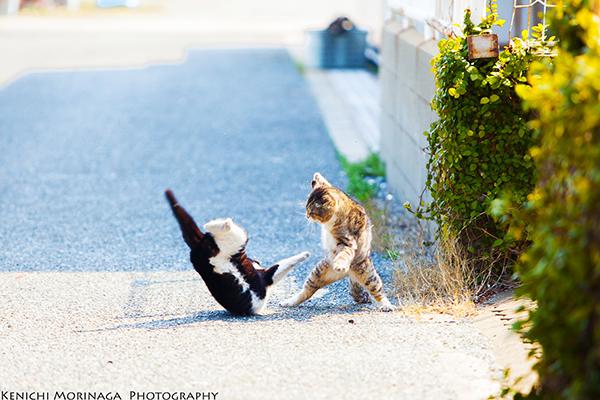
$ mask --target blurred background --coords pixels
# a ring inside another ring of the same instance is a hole
[[[219,79],[221,88],[238,74],[241,80],[235,91],[247,93],[254,109],[247,104],[238,104],[235,110],[232,96],[229,106],[249,120],[266,101],[262,92],[276,86],[284,90],[286,81],[268,69],[282,70],[293,61],[299,82],[306,81],[310,90],[307,101],[316,100],[320,114],[313,123],[326,126],[322,140],[329,145],[329,135],[337,150],[351,162],[362,161],[375,152],[384,160],[389,188],[400,200],[418,204],[426,179],[426,143],[423,133],[437,117],[429,105],[436,89],[430,61],[438,52],[438,42],[463,20],[463,11],[469,7],[475,21],[484,15],[488,0],[211,0],[0,0],[0,88],[8,88],[17,78],[34,71],[55,70],[97,70],[133,69],[162,64],[182,65],[191,49],[276,48],[292,56],[273,64],[268,57],[261,62],[248,54],[248,60],[241,63],[234,57],[217,71],[201,77],[201,69],[219,64],[207,58],[188,65],[194,77],[213,84]],[[6,140],[29,130],[13,124],[26,109],[20,102],[31,105],[33,99],[40,99],[40,88],[31,82],[30,92],[14,87],[0,98],[0,110],[5,112]],[[539,10],[516,8],[514,0],[498,0],[499,15],[508,22],[496,32],[501,45],[536,21],[530,21],[529,15],[537,15]],[[139,100],[149,95],[148,84],[132,94],[125,83],[108,77],[105,89],[112,92],[103,103],[114,103],[118,91],[138,96],[132,104],[142,106]],[[157,88],[153,106],[162,109],[171,104],[172,96],[165,88],[179,83],[170,78],[163,81],[151,81]],[[89,93],[82,103],[65,97],[66,108],[87,123],[97,117],[94,112],[82,113],[83,104],[94,110],[99,106],[89,101]],[[69,87],[86,92],[85,85],[62,84],[61,89],[53,93],[40,107],[58,112],[53,106]],[[58,123],[41,119],[38,124],[59,137],[65,128]],[[160,117],[151,107],[124,114],[127,118],[145,112],[152,121]],[[199,116],[183,120],[180,115],[173,117],[169,127],[195,122]],[[202,92],[208,104],[213,104],[221,89]],[[296,94],[285,92],[279,105],[284,110]],[[292,128],[298,132],[306,131],[308,119],[304,117]],[[267,83],[257,89],[251,83],[263,74]],[[180,94],[192,96],[191,76]],[[92,127],[102,131],[104,121],[97,121]],[[519,4],[537,5],[531,0],[518,0]],[[23,166],[16,162],[14,171],[23,171]],[[200,116],[202,108],[188,107]],[[119,126],[123,134],[130,134],[124,126]],[[56,152],[71,151],[69,145]],[[76,74],[69,74],[65,79],[72,80]],[[256,60],[257,72],[250,68]],[[41,152],[34,149],[32,157]]]
[[[242,0],[211,1],[204,0],[0,0],[0,52],[2,60],[0,71],[0,83],[29,69],[120,66],[127,66],[159,61],[172,61],[182,58],[186,47],[236,45],[258,45],[287,46],[293,49],[303,45],[303,31],[311,28],[326,27],[329,22],[340,15],[347,16],[369,32],[369,40],[376,44],[380,42],[380,34],[384,16],[384,2],[369,0],[333,0],[325,2],[317,0],[297,1],[265,0],[248,1]]]

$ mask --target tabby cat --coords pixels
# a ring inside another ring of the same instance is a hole
[[[307,201],[306,208],[307,219],[321,223],[321,242],[326,256],[315,267],[306,281],[301,292],[280,304],[284,306],[292,306],[297,305],[309,299],[318,289],[348,276],[350,280],[350,292],[355,301],[361,303],[369,302],[369,293],[376,300],[381,311],[391,311],[396,308],[390,303],[385,294],[381,278],[376,271],[370,258],[371,244],[371,223],[363,207],[339,189],[333,186],[319,173],[315,173],[312,182],[312,190]]]
[[[261,267],[260,263],[247,257],[245,250],[248,239],[246,232],[229,218],[212,220],[204,225],[204,233],[200,230],[191,216],[179,204],[171,191],[167,190],[165,194],[170,205],[173,213],[180,226],[184,240],[190,249],[190,258],[195,270],[200,274],[210,292],[217,302],[232,314],[243,315],[253,315],[261,312],[266,305],[268,292],[274,283],[278,282],[295,266],[309,257],[309,252],[304,252],[278,262],[272,266],[265,269]]]

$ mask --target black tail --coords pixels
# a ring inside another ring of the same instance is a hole
[[[183,238],[187,245],[192,248],[199,244],[204,235],[197,226],[192,217],[188,214],[184,208],[180,206],[171,190],[167,188],[165,195],[171,207],[173,213],[178,222],[181,229]]]

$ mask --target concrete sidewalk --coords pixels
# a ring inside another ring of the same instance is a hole
[[[0,380],[3,390],[56,391],[119,391],[125,397],[129,391],[219,391],[219,399],[337,399],[346,398],[483,400],[498,387],[490,378],[496,373],[487,340],[466,321],[457,321],[441,316],[427,316],[420,320],[397,313],[380,313],[365,307],[351,306],[349,297],[329,290],[319,299],[298,308],[280,309],[275,305],[265,316],[246,318],[230,317],[210,297],[204,285],[193,271],[182,272],[84,273],[2,273],[0,281],[1,298],[0,331]],[[292,278],[276,288],[271,304],[283,300],[298,283]]]

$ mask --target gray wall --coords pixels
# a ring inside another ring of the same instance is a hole
[[[434,78],[431,69],[431,59],[437,52],[437,42],[433,40],[425,40],[422,35],[413,28],[403,28],[400,22],[390,18],[384,25],[382,39],[380,74],[381,92],[381,155],[386,163],[388,181],[393,191],[400,196],[401,201],[409,201],[413,206],[418,205],[419,198],[425,186],[427,156],[424,150],[426,143],[424,132],[428,130],[430,123],[436,119],[436,115],[431,109],[430,105],[434,92]]]

